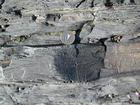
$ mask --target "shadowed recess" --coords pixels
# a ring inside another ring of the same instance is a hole
[[[56,51],[57,53],[54,59],[55,64],[56,68],[56,69],[67,82],[85,82],[94,80],[99,78],[100,76],[100,69],[104,67],[103,61],[104,59],[105,50],[104,46],[98,45],[90,45],[75,44],[71,45],[67,45],[67,46],[62,48],[62,49],[58,51],[58,48]],[[77,52],[78,50],[78,54]]]

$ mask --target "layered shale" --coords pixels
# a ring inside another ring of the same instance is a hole
[[[133,96],[135,90],[139,91],[140,82],[139,84],[140,58],[140,0],[25,0],[21,1],[17,0],[1,0],[0,3],[0,86],[0,104],[5,105],[62,105],[70,104],[75,105],[82,104],[109,105],[121,105],[127,102],[126,92],[132,94],[135,102],[139,103],[136,96]],[[112,99],[100,98],[105,96],[111,93],[116,94],[116,97]],[[69,36],[74,39],[69,40]],[[128,88],[122,88],[126,86]],[[66,42],[71,41],[73,42]],[[90,84],[83,84],[88,83]]]

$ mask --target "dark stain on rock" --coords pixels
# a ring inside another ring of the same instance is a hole
[[[108,7],[112,7],[113,5],[112,1],[111,3],[110,0],[106,0],[105,6]]]
[[[79,50],[77,46],[79,44],[75,44],[74,46],[76,53],[76,58],[78,56],[79,52]]]
[[[34,22],[37,18],[35,15],[32,15],[32,19]]]
[[[100,69],[103,68],[104,68],[103,60],[104,58],[105,50],[104,46],[98,45],[84,45],[80,44],[76,46],[76,49],[78,49],[78,53],[77,55],[77,50],[75,50],[75,45],[69,45],[65,46],[60,50],[58,51],[57,49],[57,53],[55,57],[54,58],[56,69],[61,75],[63,78],[63,79],[67,81],[66,83],[68,82],[72,83],[73,82],[85,82],[94,80],[99,78],[100,76]],[[96,54],[97,52],[102,52],[100,53]],[[95,55],[97,56],[93,56],[93,54]]]
[[[54,14],[46,14],[46,21],[58,21],[60,19],[62,14],[56,14],[58,13]]]
[[[83,0],[80,2],[79,3],[76,7],[77,8],[83,3],[87,1],[85,0]]]
[[[2,8],[2,4],[6,1],[4,0],[0,0],[0,9]]]
[[[7,24],[5,25],[0,25],[0,32],[5,32],[7,27],[11,26]]]
[[[21,19],[22,15],[21,10],[16,10],[14,11],[15,15],[19,16]]]
[[[135,3],[135,0],[130,0],[130,3]]]
[[[75,98],[77,96],[74,94],[69,94],[71,95],[67,95],[67,97],[71,98]]]

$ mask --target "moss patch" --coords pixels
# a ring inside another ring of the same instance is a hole
[[[76,30],[72,30],[71,32],[75,35],[76,34]]]
[[[140,91],[140,87],[135,90]]]
[[[49,32],[45,34],[49,35],[52,35],[54,33],[51,32]]]
[[[64,32],[65,31],[60,31],[55,34],[59,34],[62,35]]]
[[[25,36],[21,36],[16,38],[12,41],[19,43],[24,41],[28,38]]]

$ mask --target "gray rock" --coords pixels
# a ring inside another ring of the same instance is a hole
[[[39,48],[21,47],[17,49],[15,49],[15,53],[12,59],[12,61],[8,67],[4,68],[4,75],[8,81],[33,81],[37,82],[41,81],[48,82],[54,82],[61,81],[59,82],[70,81],[90,81],[99,78],[100,69],[104,66],[102,60],[103,62],[104,54],[104,48],[103,46],[89,45],[73,45],[69,46],[55,47],[43,48]]]
[[[83,38],[81,34],[80,36],[83,40],[88,39],[92,41],[94,43],[95,43],[101,39],[105,38],[109,38],[113,35],[124,35],[128,33],[130,33],[129,27],[126,25],[121,24],[113,22],[103,22],[105,23],[98,22],[100,23],[95,23],[95,26],[90,33],[90,31],[87,32],[89,32],[87,36],[86,34],[85,37],[84,36]],[[133,31],[135,30],[130,30]],[[82,34],[82,32],[80,33]]]
[[[106,69],[110,69],[115,70],[115,71],[120,73],[123,72],[127,72],[139,70],[140,66],[139,68],[139,61],[140,63],[139,56],[139,42],[128,42],[117,44],[119,43],[113,43],[107,42],[106,45],[108,49],[106,55],[104,62],[105,66]]]
[[[133,34],[139,32],[139,16],[140,14],[138,5],[114,6],[112,10],[107,8],[103,6],[105,2],[106,1],[94,1],[90,0],[84,1],[77,0],[69,1],[38,1],[39,2],[32,1],[31,3],[27,3],[31,1],[30,0],[25,2],[20,2],[16,0],[12,1],[5,1],[3,5],[2,15],[1,25],[3,25],[8,24],[9,26],[5,28],[3,32],[0,33],[0,35],[22,36],[27,35],[33,35],[36,33],[40,34],[44,34],[48,32],[55,32],[77,30],[81,29],[82,31],[81,31],[79,36],[81,39],[81,43],[95,43],[104,38],[108,38],[112,35],[118,35]],[[90,26],[89,29],[88,29],[82,30],[82,29],[83,25],[92,20],[95,19],[94,25],[95,27]],[[88,8],[93,5],[96,7],[86,9],[84,5],[87,5]],[[121,1],[112,1],[113,3],[117,3]],[[37,17],[34,19],[31,17],[33,16]],[[73,8],[77,6],[77,10]],[[139,4],[137,0],[135,2]],[[48,8],[45,11],[44,8]],[[5,20],[5,23],[3,23],[3,20]],[[46,40],[42,40],[43,43]]]
[[[93,28],[94,28],[94,24],[92,22],[90,23],[84,24],[84,27],[83,25],[82,29],[80,33],[80,36],[78,37],[83,38],[91,33]]]
[[[102,23],[95,23],[95,26],[92,31],[89,35],[89,37],[94,37],[92,38],[99,39],[109,37],[112,35],[121,35],[126,34],[130,31],[129,30],[128,26],[121,24],[113,22],[106,22]]]
[[[0,81],[4,80],[5,78],[4,74],[3,73],[3,69],[0,65]]]
[[[4,97],[0,97],[0,101],[3,105],[7,105],[10,103],[11,105],[20,104],[26,104],[43,105],[47,104],[51,105],[64,104],[62,105],[75,104],[79,104],[98,105],[120,105],[125,103],[126,105],[129,104],[128,101],[127,95],[128,91],[131,96],[134,103],[139,103],[138,97],[137,97],[133,91],[133,90],[138,89],[139,91],[140,80],[139,76],[128,76],[130,77],[111,78],[105,78],[98,80],[97,79],[94,83],[86,84],[73,83],[71,84],[66,83],[46,84],[39,84],[41,83],[34,84],[30,84],[26,82],[24,83],[16,83],[12,84],[7,82],[7,84],[3,82],[0,82],[0,83],[4,85],[2,89],[2,87],[0,87],[0,95]],[[114,98],[104,98],[104,97],[109,95],[110,94],[115,94]]]
[[[103,7],[101,7],[99,11],[97,13],[95,12],[94,26],[92,30],[93,31],[86,29],[87,28],[81,30],[81,32],[79,36],[81,39],[81,43],[87,43],[92,42],[90,43],[95,43],[105,38],[109,38],[114,35],[118,35],[123,36],[129,40],[130,37],[125,37],[129,35],[130,36],[135,34],[135,35],[139,33],[139,23],[140,19],[138,18],[140,14],[138,5],[133,5],[130,7],[129,5],[127,9],[126,10],[126,6],[114,7],[112,9],[108,10],[107,8]],[[84,33],[86,35],[82,35],[84,34],[82,33],[86,31],[85,30],[89,33]]]
[[[24,1],[14,0],[1,0],[0,3],[0,73],[0,104],[5,105],[71,105],[69,104],[76,105],[127,105],[128,103],[127,93],[129,92],[135,104],[140,102],[134,92],[136,90],[140,92],[140,76],[139,67],[140,58],[139,53],[140,21],[140,0],[109,0],[113,3],[113,7],[106,7],[105,4],[107,0],[28,0]],[[59,38],[65,31],[69,31],[75,34],[76,39],[74,43],[79,43],[77,44],[67,45],[63,45]],[[108,97],[112,94],[114,94],[114,98]],[[84,44],[78,44],[83,42]]]
[[[46,34],[35,34],[31,36],[31,37],[26,39],[23,41],[17,44],[21,45],[36,46],[43,46],[54,45],[58,45],[63,44],[60,39],[60,37],[61,35],[57,33],[47,33],[49,34],[44,35]]]

